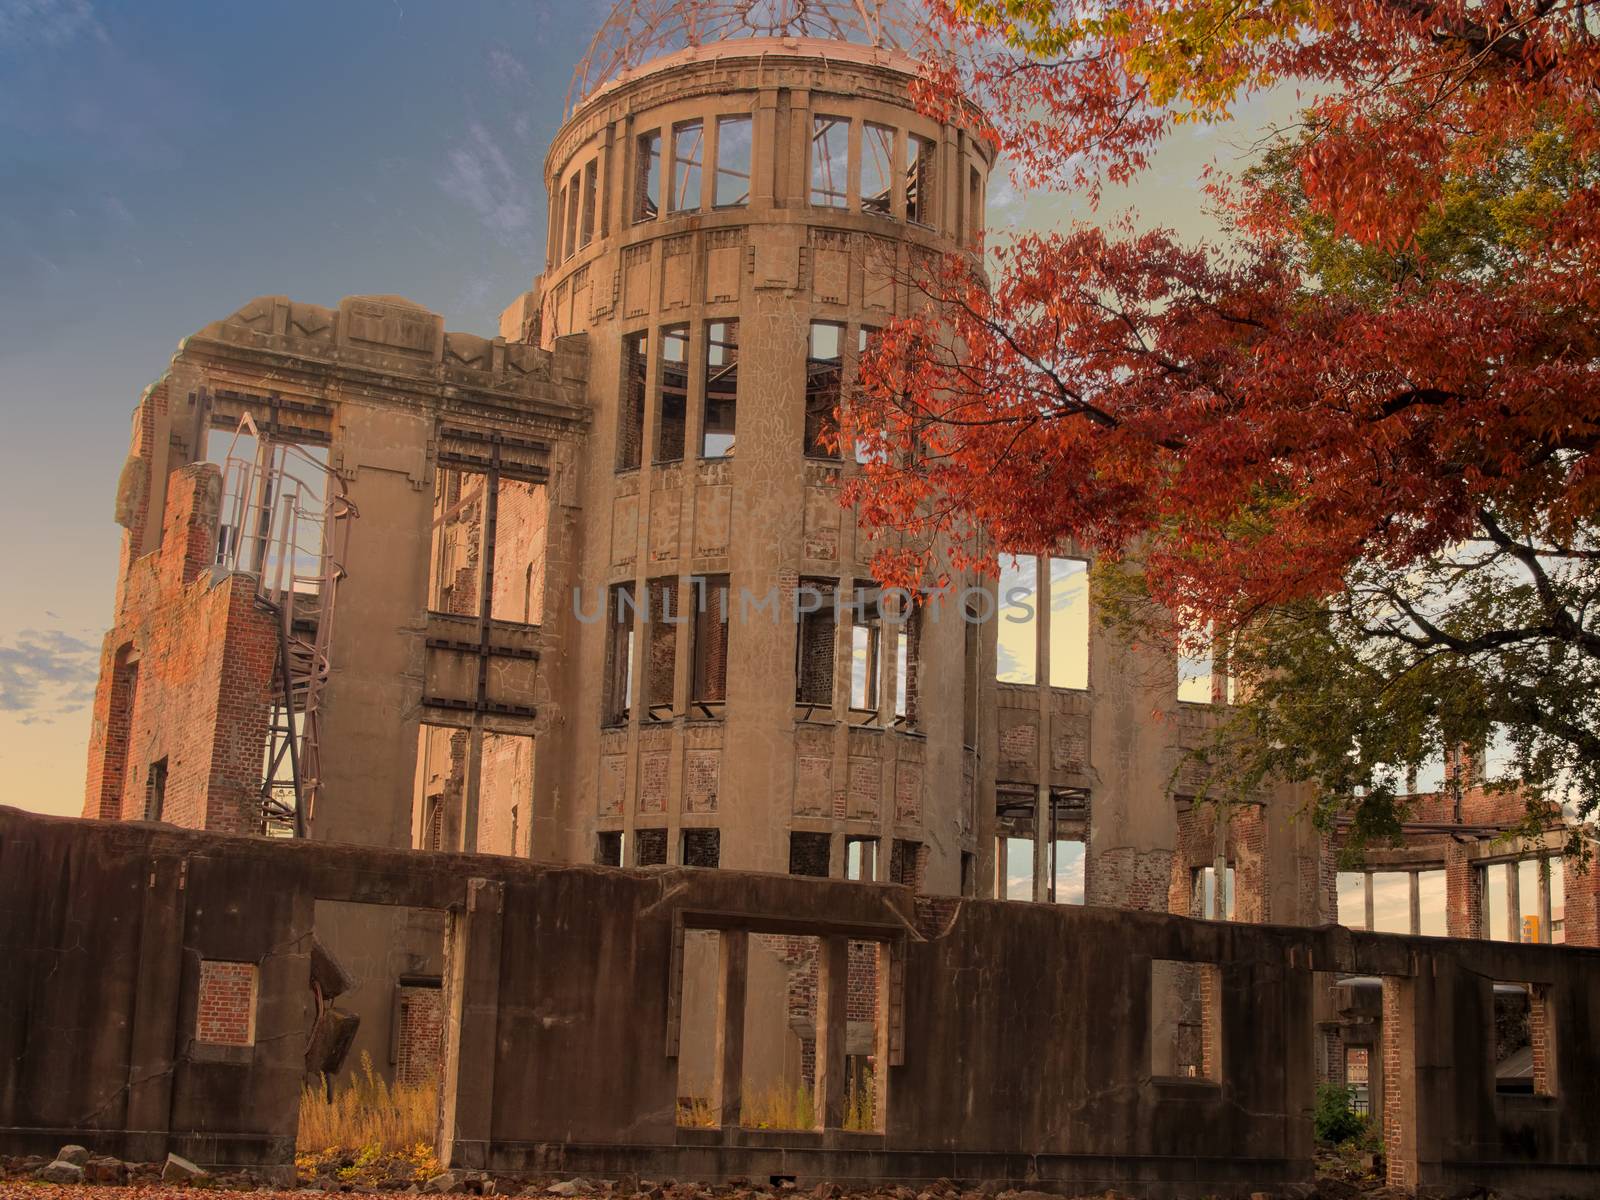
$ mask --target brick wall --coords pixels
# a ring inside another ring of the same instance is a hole
[[[399,987],[399,1018],[396,1033],[396,1081],[403,1084],[414,1085],[438,1078],[442,1057],[444,1019],[443,992],[439,986],[407,985]]]
[[[231,832],[255,832],[259,826],[259,799],[267,725],[277,663],[277,631],[272,615],[255,603],[254,581],[241,575],[212,580],[221,480],[217,467],[202,462],[170,474],[161,539],[157,549],[132,561],[120,592],[115,622],[105,641],[90,738],[84,809],[87,815],[127,819],[143,819],[151,765],[165,758],[167,765],[163,819],[177,825]]]
[[[240,1046],[248,1046],[254,1043],[257,984],[257,965],[252,963],[204,960],[200,965],[196,1039],[204,1043]]]
[[[1151,911],[1168,911],[1174,855],[1171,851],[1161,850],[1140,851],[1130,847],[1117,847],[1101,851],[1089,876],[1087,904]]]

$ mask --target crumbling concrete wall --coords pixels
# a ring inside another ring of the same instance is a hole
[[[15,968],[0,976],[0,1150],[22,1153],[73,1140],[136,1159],[172,1149],[205,1162],[290,1170],[297,1098],[312,1011],[310,945],[318,901],[443,911],[448,921],[441,1154],[448,1163],[509,1171],[645,1172],[706,1179],[779,1174],[845,1180],[991,1179],[1072,1193],[1116,1185],[1146,1196],[1242,1195],[1308,1178],[1311,1170],[1311,995],[1320,971],[1383,976],[1389,1166],[1396,1183],[1481,1183],[1531,1196],[1587,1195],[1600,1177],[1600,1079],[1592,1070],[1600,1021],[1600,952],[1192,920],[1162,913],[915,897],[903,887],[723,871],[539,866],[517,860],[241,838],[157,827],[44,818],[0,809],[0,957]],[[817,1130],[742,1129],[737,1116],[750,935],[819,937]],[[681,1128],[676,1120],[685,935],[714,929],[719,943],[716,1128]],[[843,1130],[839,1075],[850,1020],[847,943],[879,945],[878,1063],[885,1080],[877,1130]],[[1531,983],[1540,1001],[1534,1060],[1543,1095],[1495,1094],[1490,988],[1494,980]],[[1160,963],[1199,971],[1207,1050],[1189,1078],[1164,1076],[1157,1059]],[[254,1012],[218,1023],[202,1007],[206,979],[254,982]]]

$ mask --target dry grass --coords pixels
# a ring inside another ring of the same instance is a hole
[[[332,1168],[340,1178],[350,1180],[406,1174],[423,1179],[437,1170],[434,1148],[438,1098],[437,1082],[431,1079],[421,1084],[389,1083],[375,1073],[369,1054],[362,1054],[360,1071],[353,1071],[343,1085],[334,1084],[331,1102],[320,1085],[302,1088],[296,1160],[302,1173],[314,1174]]]
[[[790,1086],[777,1084],[745,1097],[741,1108],[740,1123],[745,1128],[781,1130],[811,1130],[816,1128],[814,1092],[805,1084]],[[848,1099],[844,1128],[857,1131],[872,1131],[876,1129],[876,1098],[871,1073],[857,1080]],[[715,1128],[718,1124],[716,1109],[709,1099],[691,1098],[679,1100],[677,1125],[689,1128]]]

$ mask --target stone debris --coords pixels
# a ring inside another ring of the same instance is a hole
[[[57,1159],[42,1169],[37,1177],[46,1183],[71,1184],[82,1182],[84,1175],[83,1166]]]
[[[162,1171],[161,1180],[165,1183],[185,1183],[198,1181],[207,1178],[207,1172],[191,1161],[173,1153],[169,1153]]]

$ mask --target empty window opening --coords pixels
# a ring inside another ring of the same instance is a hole
[[[575,173],[564,191],[566,203],[564,242],[564,251],[563,258],[569,258],[576,252],[578,240],[578,230],[581,200],[581,178]]]
[[[418,747],[414,779],[412,827],[414,849],[453,851],[460,848],[471,733],[470,729],[425,723],[418,727]]]
[[[621,396],[618,417],[617,470],[637,469],[641,464],[646,402],[646,384],[648,365],[648,335],[645,331],[624,336],[622,343]]]
[[[882,627],[876,588],[858,583],[852,608],[850,706],[854,710],[876,712],[879,702],[879,683]]]
[[[608,600],[608,629],[607,680],[605,720],[607,724],[626,723],[632,710],[637,607],[632,584],[616,584],[610,590]]]
[[[1178,664],[1178,701],[1187,703],[1210,704],[1213,699],[1213,664],[1209,647],[1205,651],[1195,654],[1185,654],[1180,656]]]
[[[1034,684],[1038,682],[1038,613],[1040,604],[1038,560],[1032,556],[1016,557],[1004,554],[1000,561],[998,606],[996,680],[1003,683]]]
[[[682,862],[684,866],[702,868],[717,868],[720,864],[720,830],[715,828],[687,828],[682,831]]]
[[[1192,874],[1192,896],[1191,915],[1202,919],[1217,920],[1235,920],[1236,871],[1230,862],[1225,867],[1223,873],[1223,886],[1219,895],[1217,884],[1217,871],[1215,866],[1208,866],[1194,870]]]
[[[1550,944],[1564,942],[1564,888],[1565,874],[1561,857],[1547,857],[1489,864],[1481,867],[1484,935],[1490,939]]]
[[[597,865],[620,867],[624,864],[624,833],[620,831],[603,831],[597,834],[595,861]]]
[[[845,208],[848,204],[847,167],[848,163],[849,121],[844,118],[818,115],[813,118],[811,169],[811,203],[819,206]]]
[[[845,877],[850,880],[871,882],[878,879],[878,852],[879,842],[877,837],[847,836],[845,840]]]
[[[1220,973],[1214,964],[1156,960],[1151,963],[1151,1072],[1156,1078],[1220,1081]]]
[[[701,452],[703,458],[727,457],[733,455],[736,427],[738,360],[738,321],[717,321],[707,325],[704,417]]]
[[[695,579],[696,609],[694,616],[693,699],[697,705],[721,705],[726,699],[726,681],[729,627],[729,608],[731,597],[728,575],[718,575]],[[714,710],[702,709],[698,716],[714,715]]]
[[[436,612],[474,616],[479,615],[482,575],[486,476],[448,468],[436,470],[430,565],[429,609]]]
[[[1051,558],[1050,567],[1049,682],[1053,687],[1083,690],[1089,687],[1089,575],[1087,562],[1077,559]]]
[[[665,865],[667,861],[667,831],[661,827],[635,830],[635,865],[642,867],[649,866]]]
[[[1553,1031],[1547,988],[1522,982],[1495,982],[1491,985],[1492,1007],[1490,1042],[1494,1064],[1495,1091],[1500,1095],[1555,1095]]]
[[[835,583],[824,579],[803,579],[799,587],[796,658],[797,703],[831,708],[833,701],[833,686],[836,620]]]
[[[714,203],[718,207],[744,206],[749,203],[751,190],[752,138],[752,119],[748,116],[736,115],[719,117],[717,123],[717,150]]]
[[[789,874],[824,877],[829,876],[831,836],[826,833],[792,831],[790,837],[790,851]]]
[[[685,620],[676,576],[650,580],[647,586],[648,607],[646,623],[648,653],[645,665],[644,696],[648,716],[653,719],[667,719],[675,710],[675,694],[678,630]]]
[[[150,763],[146,784],[145,820],[160,821],[164,819],[168,772],[168,757],[164,756]]]
[[[675,326],[662,329],[661,359],[658,386],[659,397],[654,461],[658,463],[679,461],[683,458],[686,438],[688,386],[688,326]]]
[[[932,222],[931,204],[934,193],[934,145],[931,140],[911,134],[907,140],[906,187],[906,216],[908,221],[926,225]]]
[[[918,841],[894,839],[891,847],[888,878],[888,882],[905,886],[916,892],[922,892],[927,858],[926,847]]]
[[[968,183],[968,213],[970,242],[975,246],[981,246],[983,237],[984,227],[983,200],[984,186],[982,174],[977,167],[970,167]]]
[[[921,614],[919,610],[910,608],[901,612],[899,622],[893,626],[895,643],[895,671],[894,722],[896,726],[916,728],[918,720]]]
[[[580,235],[580,246],[587,246],[594,238],[597,201],[598,179],[597,160],[590,160],[583,169],[583,202]]]
[[[199,977],[195,1041],[206,1044],[247,1047],[255,1044],[258,979],[258,968],[256,963],[213,960],[201,960]]]
[[[1039,827],[1040,802],[1036,790],[1000,790],[996,806],[996,897],[1002,899],[1073,904],[1085,904],[1086,890],[1088,793],[1079,789],[1065,789],[1051,793],[1042,832]]]
[[[494,620],[537,625],[544,617],[544,584],[548,527],[547,490],[541,485],[521,480],[501,478],[496,486],[490,617]]]
[[[838,458],[837,435],[837,412],[841,396],[843,335],[844,327],[836,323],[812,322],[809,326],[805,390],[804,454],[813,458]]]
[[[562,243],[563,223],[567,200],[564,186],[557,194],[554,203],[550,205],[547,227],[547,265],[554,265],[562,260]]]
[[[862,211],[888,216],[892,214],[893,204],[894,156],[895,132],[892,128],[867,122],[863,127],[860,195]]]
[[[633,207],[633,221],[638,222],[657,218],[660,210],[660,180],[661,134],[659,130],[640,135],[636,141],[635,185]]]
[[[477,850],[484,853],[523,857],[529,855],[526,840],[527,828],[519,818],[519,802],[533,793],[535,746],[533,736],[484,730],[482,734],[481,761],[479,774]]]
[[[698,209],[701,204],[702,180],[702,167],[704,159],[704,146],[703,125],[699,120],[673,126],[672,211],[684,211]]]
[[[1370,1069],[1370,1048],[1365,1046],[1346,1046],[1344,1050],[1345,1082],[1349,1091],[1350,1106],[1353,1111],[1362,1116],[1369,1116],[1371,1112]]]

